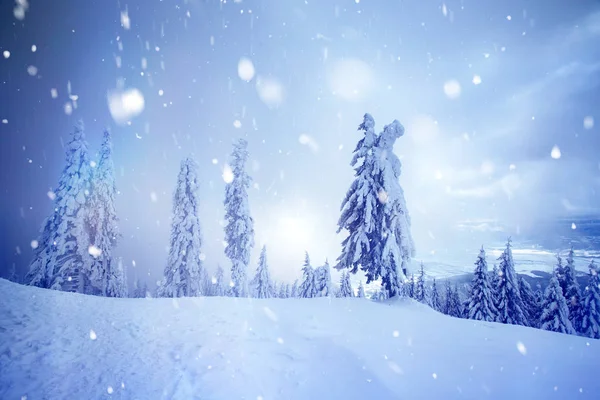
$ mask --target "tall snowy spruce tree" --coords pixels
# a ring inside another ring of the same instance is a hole
[[[310,259],[307,251],[305,254],[305,261],[303,267],[303,275],[302,282],[298,290],[298,297],[303,298],[311,298],[316,297],[317,293],[315,285],[314,270],[310,263]]]
[[[580,333],[585,336],[596,339],[600,339],[600,278],[598,270],[593,260],[589,266],[589,272],[588,283],[583,293],[583,297],[581,315],[581,325]]]
[[[466,311],[466,318],[476,320],[492,322],[496,320],[497,314],[497,310],[494,304],[493,290],[489,281],[489,277],[485,251],[482,246],[477,259],[470,294]]]
[[[193,297],[202,295],[201,286],[202,266],[201,255],[201,229],[198,216],[199,212],[198,186],[197,175],[197,165],[192,158],[187,158],[181,162],[176,190],[173,199],[173,215],[171,225],[171,231],[170,246],[167,263],[165,268],[163,281],[157,294],[162,297]]]
[[[255,298],[268,298],[275,297],[275,295],[272,291],[270,276],[267,263],[266,246],[263,246],[260,255],[259,262],[254,281],[255,287]]]
[[[79,121],[76,125],[66,146],[66,161],[57,188],[54,192],[53,212],[43,223],[41,234],[34,252],[34,257],[30,265],[29,271],[25,278],[24,283],[29,285],[59,290],[84,293],[84,264],[89,257],[89,235],[85,224],[86,208],[91,191],[91,178],[92,174],[85,135],[83,122]]]
[[[454,286],[454,290],[448,281],[446,281],[446,292],[445,301],[443,307],[443,313],[447,315],[459,318],[462,316],[461,304],[457,288]]]
[[[557,263],[554,269],[555,274],[563,292],[563,296],[566,291],[565,276],[564,266],[562,260],[559,253],[556,254]]]
[[[507,242],[505,250],[499,258],[500,262],[499,271],[500,278],[497,290],[497,302],[496,307],[498,311],[497,322],[508,324],[529,326],[526,313],[526,309],[520,294],[517,276],[514,265],[511,247],[512,247],[510,237]]]
[[[354,294],[350,279],[350,272],[343,271],[340,278],[340,286],[339,297],[354,297]]]
[[[336,269],[346,269],[355,274],[359,268],[366,272],[367,284],[380,278],[389,296],[395,296],[399,294],[401,284],[406,279],[408,264],[414,253],[414,245],[410,231],[410,221],[403,191],[399,183],[401,163],[393,151],[395,140],[404,134],[404,128],[397,120],[384,127],[384,131],[379,135],[375,134],[374,129],[375,122],[370,114],[365,114],[359,129],[365,136],[358,142],[350,165],[355,167],[355,178],[341,205],[341,214],[338,224],[338,231],[347,230],[349,235],[342,243],[342,252],[337,261]]]
[[[550,331],[571,334],[576,334],[569,319],[569,312],[568,307],[558,280],[557,270],[555,270],[545,291],[544,296],[544,301],[542,305],[542,314],[540,318],[540,327],[541,329]]]
[[[420,302],[425,302],[426,295],[425,290],[425,286],[424,279],[425,281],[424,268],[423,263],[421,262],[419,275],[418,275],[416,284],[415,285],[414,296],[415,300],[419,301]]]
[[[581,291],[576,276],[574,261],[574,252],[573,247],[571,247],[566,260],[566,264],[563,270],[564,287],[563,292],[565,298],[569,309],[569,318],[574,329],[579,332],[581,328]]]
[[[239,139],[234,144],[230,162],[233,178],[226,186],[225,204],[225,240],[226,244],[225,253],[232,263],[231,272],[231,278],[234,285],[232,289],[234,297],[248,297],[247,269],[250,261],[251,252],[254,245],[254,222],[250,214],[247,190],[250,186],[251,178],[245,171],[245,165],[249,156],[247,140]]]
[[[93,256],[85,258],[84,269],[86,278],[84,293],[114,297],[122,297],[122,289],[115,290],[116,287],[121,288],[125,286],[124,282],[115,282],[115,280],[124,279],[124,273],[115,263],[113,259],[113,250],[120,236],[117,224],[118,220],[115,207],[116,190],[114,168],[112,157],[112,139],[109,131],[105,129],[97,166],[93,171],[92,190],[86,215],[86,222],[89,233],[89,240],[91,245],[95,246],[96,252],[91,252]],[[109,283],[112,288],[109,292]]]
[[[432,284],[431,290],[431,294],[429,297],[429,304],[431,308],[437,311],[442,311],[442,306],[440,296],[437,287],[436,280],[434,277]]]

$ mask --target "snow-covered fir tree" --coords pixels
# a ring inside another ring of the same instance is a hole
[[[247,271],[254,242],[254,222],[250,214],[247,189],[251,186],[251,179],[245,170],[245,165],[248,159],[247,140],[239,139],[234,144],[230,162],[230,166],[233,177],[226,177],[229,182],[226,184],[225,207],[225,240],[226,244],[225,253],[232,263],[231,278],[234,285],[232,289],[234,297],[248,297]]]
[[[440,296],[437,287],[436,280],[434,277],[431,288],[431,293],[429,297],[429,303],[430,307],[437,311],[442,311],[442,306]]]
[[[112,158],[112,139],[109,131],[105,129],[97,166],[93,169],[92,190],[88,205],[86,209],[86,221],[90,244],[94,246],[94,251],[89,252],[92,256],[85,259],[84,265],[85,277],[84,292],[88,294],[103,295],[111,297],[122,297],[123,282],[114,282],[114,279],[125,276],[122,272],[113,270],[119,268],[113,260],[113,250],[120,236],[117,224],[118,220],[115,207],[115,203],[117,191],[115,181],[114,164]]]
[[[272,281],[271,286],[271,292],[273,293],[273,297],[277,297],[279,285],[278,284],[276,281]]]
[[[392,150],[396,139],[404,135],[404,127],[395,119],[391,124],[385,126],[383,132],[378,136],[375,151],[375,162],[374,171],[377,175],[378,188],[377,195],[380,203],[376,235],[379,245],[374,248],[375,254],[380,254],[380,264],[370,264],[367,276],[373,280],[381,276],[383,283],[391,297],[399,295],[402,284],[408,275],[408,267],[411,259],[415,254],[415,248],[411,232],[411,222],[406,203],[403,190],[399,182],[401,171],[401,162]]]
[[[201,247],[202,243],[200,222],[198,217],[199,208],[197,172],[197,165],[193,159],[187,157],[181,164],[177,185],[173,200],[173,214],[171,226],[170,248],[167,263],[164,272],[164,278],[158,294],[162,297],[192,297],[202,295],[202,284],[201,280],[203,267],[201,257]]]
[[[84,263],[90,257],[89,233],[85,224],[86,207],[91,191],[91,178],[92,174],[85,135],[83,122],[78,121],[66,146],[66,163],[59,180],[58,187],[53,193],[54,200],[52,213],[45,221],[34,254],[29,270],[24,282],[29,285],[59,290],[83,293],[85,280],[84,275]],[[97,253],[96,249],[92,249],[93,254]]]
[[[581,329],[581,291],[577,280],[574,262],[574,251],[572,246],[566,259],[566,264],[563,270],[563,285],[564,283],[563,293],[569,309],[569,318],[574,329],[579,332]]]
[[[388,299],[389,298],[388,293],[386,289],[382,284],[380,288],[378,291],[375,296],[375,299],[379,301],[384,301]]]
[[[589,273],[587,285],[582,295],[583,295],[581,314],[581,320],[580,333],[585,336],[596,339],[600,339],[600,277],[598,269],[593,260],[592,261],[589,266]]]
[[[214,287],[212,283],[212,279],[210,277],[206,268],[205,267],[201,269],[201,293],[205,296],[215,296],[214,291]]]
[[[409,280],[404,283],[403,288],[404,295],[408,297],[413,298],[415,297],[415,289],[416,289],[415,285],[415,281],[414,274],[412,274]]]
[[[350,272],[343,271],[340,278],[340,286],[339,297],[354,297],[354,294],[350,279]]]
[[[415,283],[414,296],[415,300],[419,301],[420,302],[425,302],[426,295],[425,290],[425,280],[424,267],[422,262],[421,261],[420,269],[416,284]]]
[[[271,283],[270,274],[268,268],[266,250],[266,246],[263,246],[260,255],[259,262],[254,280],[254,285],[255,291],[254,296],[257,298],[269,298],[274,297],[273,289]]]
[[[331,273],[329,264],[327,260],[326,260],[324,265],[315,269],[314,273],[315,281],[315,286],[317,293],[317,297],[326,297],[331,295],[332,287]]]
[[[112,264],[107,279],[107,287],[105,293],[107,297],[118,297],[123,298],[128,297],[128,292],[127,277],[126,270],[124,266],[121,257],[117,262]]]
[[[528,326],[526,311],[523,301],[520,294],[518,281],[513,259],[511,247],[512,247],[510,237],[507,242],[505,250],[499,258],[500,262],[499,270],[500,280],[498,284],[497,292],[496,307],[498,312],[497,321],[502,323],[509,324]]]
[[[357,297],[360,298],[366,298],[366,297],[363,285],[361,280],[359,283],[357,294]]]
[[[380,135],[374,134],[374,121],[371,115],[366,113],[359,128],[365,136],[356,147],[351,165],[356,167],[355,179],[342,203],[342,213],[338,223],[339,231],[346,229],[350,234],[342,243],[343,250],[338,260],[337,269],[348,269],[354,274],[359,267],[366,273],[368,283],[381,278],[384,286],[391,296],[399,295],[402,282],[406,279],[409,261],[414,255],[414,244],[410,230],[410,221],[403,191],[399,183],[401,168],[401,162],[393,152],[393,146],[396,140],[404,134],[404,128],[397,120],[386,126]]]
[[[555,270],[545,291],[544,296],[544,301],[542,305],[542,313],[540,319],[540,327],[541,329],[550,331],[571,334],[576,334],[569,319],[569,312],[568,307],[558,280],[557,270]]]
[[[291,290],[290,297],[292,298],[296,298],[300,297],[299,294],[299,288],[298,279],[296,279],[293,284]]]
[[[489,277],[485,251],[482,247],[475,263],[476,267],[474,273],[467,307],[465,311],[466,318],[476,320],[492,322],[496,320],[497,312],[494,302],[493,290],[489,281]]]
[[[535,327],[539,327],[539,319],[541,311],[540,304],[536,298],[535,294],[532,289],[530,285],[523,277],[518,276],[519,291],[525,307],[525,311],[527,318],[528,322],[528,326]]]
[[[290,298],[291,296],[291,286],[288,282],[285,286],[286,286],[285,297],[286,298]]]
[[[225,281],[224,272],[223,268],[219,265],[218,264],[216,275],[214,281],[214,286],[213,290],[214,296],[227,296],[227,285]]]
[[[303,298],[311,298],[316,297],[317,293],[315,285],[314,270],[310,263],[310,259],[308,254],[306,251],[305,256],[305,261],[303,267],[303,275],[302,282],[298,290],[298,297]]]

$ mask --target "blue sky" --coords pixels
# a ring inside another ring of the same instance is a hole
[[[166,261],[172,195],[181,158],[192,154],[200,165],[203,236],[207,267],[229,266],[223,254],[223,169],[235,137],[246,137],[252,154],[248,168],[256,183],[250,192],[250,203],[256,223],[257,245],[267,244],[274,278],[290,280],[300,275],[304,249],[309,251],[316,264],[337,257],[342,236],[335,234],[340,203],[353,177],[349,162],[359,134],[355,131],[365,112],[372,113],[379,129],[396,118],[406,126],[406,135],[397,141],[395,150],[403,161],[402,181],[412,219],[418,259],[433,259],[443,252],[473,250],[490,240],[495,226],[501,224],[507,234],[535,233],[537,221],[578,214],[598,214],[600,178],[600,45],[600,7],[596,1],[376,1],[372,0],[316,1],[163,1],[31,2],[23,20],[16,19],[10,1],[0,4],[0,119],[8,122],[0,124],[0,274],[14,263],[24,272],[32,254],[30,245],[52,205],[46,193],[57,183],[64,157],[62,145],[76,119],[83,118],[91,148],[97,151],[103,127],[109,126],[114,132],[120,226],[124,236],[116,252],[129,267],[131,279],[136,275],[152,282],[160,277]],[[120,86],[141,91],[145,109],[127,125],[118,125],[109,112],[106,93]],[[241,58],[250,59],[256,72],[248,83],[237,74]],[[479,231],[463,235],[456,233],[463,221],[478,221]],[[69,100],[68,81],[78,106],[69,116],[63,109]],[[120,21],[125,11],[130,19],[129,30]],[[555,144],[561,151],[560,159],[550,157]],[[444,92],[459,84],[460,94]]]

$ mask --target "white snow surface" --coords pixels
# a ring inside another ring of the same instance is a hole
[[[421,304],[406,300],[381,303],[355,298],[273,299],[248,299],[211,297],[164,299],[103,298],[22,286],[0,279],[0,399],[62,399],[284,399],[596,399],[600,390],[597,369],[600,358],[600,341],[521,327],[451,318],[438,313]],[[89,339],[93,330],[96,340]]]

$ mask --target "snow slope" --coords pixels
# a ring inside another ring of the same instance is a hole
[[[0,279],[0,399],[7,399],[87,399],[387,399],[598,399],[600,391],[597,369],[600,364],[600,341],[546,332],[527,328],[455,319],[439,314],[420,304],[404,301],[382,304],[363,299],[278,299],[256,300],[225,298],[147,299],[120,299],[93,297],[21,286]]]

